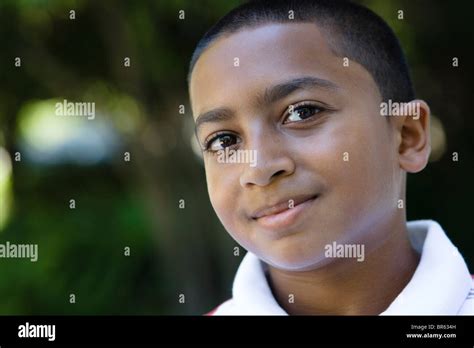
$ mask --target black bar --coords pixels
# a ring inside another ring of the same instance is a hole
[[[459,344],[473,346],[473,316],[360,316],[354,317],[338,316],[244,317],[164,316],[0,316],[0,348],[7,348],[14,344],[52,346],[60,344],[136,344],[185,343],[191,344],[250,343],[262,344],[271,343],[299,344],[303,343],[322,344],[369,344],[373,343],[402,344],[423,344],[431,346],[438,344],[448,345]],[[55,338],[52,342],[45,338],[19,337],[19,327],[27,323],[37,325],[55,325]],[[446,337],[436,338],[426,336],[434,334],[455,334],[456,337]],[[426,337],[410,338],[406,334],[420,334]]]

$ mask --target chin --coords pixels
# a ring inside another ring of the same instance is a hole
[[[297,256],[293,258],[285,258],[277,257],[270,260],[262,259],[265,262],[275,268],[284,271],[300,272],[309,271],[321,268],[332,262],[329,260],[323,256],[322,254],[320,258],[310,259],[303,259]]]
[[[326,258],[324,254],[324,248],[308,248],[308,245],[300,246],[302,245],[292,245],[292,243],[277,243],[283,241],[279,241],[273,244],[282,244],[280,245],[274,245],[264,249],[265,251],[255,253],[261,260],[275,268],[287,271],[304,271],[313,270],[324,266],[331,262],[331,259]]]

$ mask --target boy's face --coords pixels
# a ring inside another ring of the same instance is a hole
[[[310,23],[290,24],[270,24],[237,32],[218,39],[202,55],[195,66],[190,85],[190,92],[194,117],[216,109],[222,111],[213,117],[208,114],[196,121],[198,141],[204,149],[206,140],[211,140],[210,151],[225,149],[256,151],[257,163],[220,163],[218,154],[205,151],[203,155],[211,203],[225,228],[239,244],[276,268],[289,270],[306,270],[316,268],[331,261],[325,257],[325,246],[334,243],[364,244],[366,251],[388,235],[390,227],[401,212],[397,207],[398,200],[404,198],[404,175],[397,160],[400,137],[386,117],[380,116],[380,93],[371,75],[360,65],[353,61],[348,64],[332,52],[317,26]],[[279,204],[275,209],[265,210]]]

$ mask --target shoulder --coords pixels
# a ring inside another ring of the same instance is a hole
[[[471,288],[466,299],[461,308],[458,314],[461,315],[474,315],[474,275],[472,275],[473,282],[471,286]]]

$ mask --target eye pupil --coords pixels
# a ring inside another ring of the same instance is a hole
[[[310,118],[316,114],[320,111],[321,111],[319,107],[314,106],[310,105],[303,105],[296,108],[291,112],[289,118],[288,116],[288,120],[292,122],[296,122],[304,120]]]
[[[232,145],[232,141],[233,141],[232,137],[228,135],[224,135],[226,136],[222,136],[219,140],[220,140],[220,145],[225,147],[230,146]]]
[[[307,107],[303,107],[298,110],[299,116],[304,119],[309,117],[313,115],[315,110],[315,108],[314,107],[310,107],[306,106]]]
[[[238,142],[235,136],[236,135],[228,134],[223,134],[217,136],[212,140],[208,143],[207,148],[211,149],[211,151],[216,151],[221,150],[227,147],[229,147],[237,143]]]

